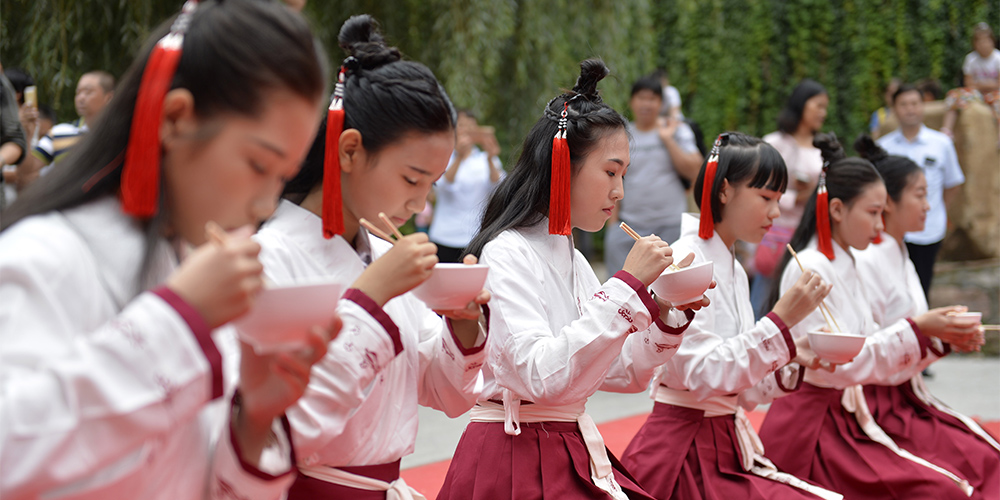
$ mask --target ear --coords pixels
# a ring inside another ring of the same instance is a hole
[[[847,207],[840,198],[832,198],[829,202],[829,213],[833,222],[840,223],[846,218],[847,212]]]
[[[895,201],[891,197],[887,197],[887,201],[883,211],[883,215],[888,215],[895,212],[897,205]]]
[[[342,132],[339,141],[339,154],[340,164],[342,172],[349,173],[363,166],[366,161],[366,151],[363,145],[361,132],[356,129],[348,129]]]
[[[719,192],[719,197],[720,203],[724,205],[731,200],[735,193],[735,188],[729,183],[728,179],[723,179],[723,184]]]
[[[160,140],[165,151],[172,149],[178,139],[189,136],[198,129],[198,121],[195,115],[193,95],[186,89],[178,88],[168,92],[164,99],[160,129]]]

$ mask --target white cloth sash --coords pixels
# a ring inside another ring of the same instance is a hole
[[[407,485],[401,477],[390,483],[376,479],[344,471],[336,468],[325,466],[300,466],[299,471],[304,475],[323,481],[343,486],[369,491],[385,491],[387,500],[426,500],[425,496]]]
[[[520,401],[508,390],[504,388],[503,395],[504,405],[500,405],[489,401],[480,401],[470,412],[471,422],[504,422],[505,432],[509,435],[516,436],[520,434],[520,422],[577,422],[589,455],[589,466],[593,483],[615,500],[628,500],[627,496],[614,478],[613,468],[609,458],[603,438],[591,417],[585,413],[585,400],[575,404],[556,407],[545,407],[535,404],[521,406]]]
[[[704,411],[707,418],[732,415],[736,425],[736,444],[740,450],[740,465],[749,473],[803,490],[826,500],[842,500],[845,496],[809,483],[787,473],[779,471],[773,462],[764,457],[764,445],[743,409],[737,402],[740,396],[715,396],[707,399],[699,400],[689,391],[681,391],[661,385],[656,390],[656,402]]]
[[[926,404],[933,407],[958,419],[974,433],[984,440],[995,449],[1000,451],[1000,444],[973,419],[958,412],[952,409],[945,404],[934,397],[926,386],[922,376],[919,374],[911,379],[911,384],[915,394],[919,398]]]
[[[874,420],[869,408],[861,385],[855,385],[844,389],[841,403],[845,410],[854,414],[857,421],[867,436],[874,441],[885,446],[901,457],[931,469],[946,476],[958,485],[967,496],[971,496],[973,492],[972,486],[965,480],[953,473],[921,458],[899,447]]]

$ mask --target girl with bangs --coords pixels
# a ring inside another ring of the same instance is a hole
[[[779,215],[779,199],[786,188],[787,174],[784,161],[775,148],[755,137],[733,132],[720,135],[695,184],[695,198],[701,209],[700,217],[684,214],[681,238],[671,246],[678,255],[694,254],[694,265],[711,261],[717,288],[706,292],[713,305],[693,320],[677,353],[661,369],[652,386],[655,402],[653,412],[625,451],[623,462],[645,488],[657,498],[713,499],[734,498],[816,498],[837,499],[842,497],[777,470],[764,456],[759,441],[743,411],[798,388],[804,367],[817,368],[822,365],[803,339],[794,342],[789,330],[814,310],[831,289],[816,273],[804,273],[766,316],[755,323],[746,272],[733,255],[736,240],[759,243]]]

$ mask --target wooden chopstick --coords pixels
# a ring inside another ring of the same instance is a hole
[[[635,240],[640,240],[641,236],[623,221],[621,221],[619,227]],[[671,262],[670,268],[674,270],[679,270],[681,269],[672,263]]]
[[[366,229],[380,238],[394,244],[395,240],[389,235],[364,218],[360,218],[359,221]]]
[[[984,324],[980,326],[985,330],[998,331],[1000,331],[1000,325],[994,325]]]
[[[396,239],[401,239],[404,237],[398,229],[392,222],[384,212],[379,212],[378,216],[383,223],[389,228],[391,232],[395,235]]]
[[[820,308],[822,314],[832,332],[841,332],[839,325],[834,318],[832,313],[826,305],[825,301],[821,301]],[[804,275],[805,270],[795,251],[789,243],[785,245],[794,258]],[[834,330],[834,325],[836,325],[836,330]]]

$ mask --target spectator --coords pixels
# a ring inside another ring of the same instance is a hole
[[[670,83],[667,72],[664,68],[658,68],[653,75],[660,81],[662,88],[662,93],[663,99],[660,114],[665,116],[669,116],[676,119],[683,120],[684,116],[681,109],[682,101],[679,91],[673,86]]]
[[[823,162],[820,150],[813,146],[813,139],[823,126],[829,103],[829,97],[824,87],[814,80],[805,79],[796,86],[778,118],[778,130],[763,137],[764,141],[774,146],[785,161],[788,172],[788,186],[780,201],[780,214],[757,248],[754,258],[754,268],[757,273],[751,288],[751,300],[758,320],[769,311],[766,304],[776,266],[785,252],[785,248],[799,224],[804,208],[818,181]]]
[[[966,56],[963,64],[964,86],[948,92],[946,102],[948,108],[941,131],[952,138],[958,110],[963,109],[972,101],[978,101],[983,102],[991,107],[996,118],[1000,121],[1000,51],[996,47],[996,37],[991,27],[986,23],[980,23],[974,28],[973,39],[973,51]]]
[[[929,292],[933,275],[933,266],[942,241],[945,235],[947,222],[947,206],[965,181],[953,143],[947,135],[929,128],[923,124],[924,104],[920,91],[911,85],[902,85],[895,94],[893,100],[893,111],[900,123],[900,128],[879,139],[878,144],[890,154],[909,158],[922,168],[927,181],[927,199],[930,206],[924,230],[919,232],[907,233],[904,239],[926,296]]]
[[[18,171],[19,185],[23,187],[47,171],[45,168],[61,158],[89,129],[113,96],[115,81],[113,76],[106,72],[97,70],[86,73],[79,78],[75,98],[75,105],[79,118],[73,122],[61,123],[53,127],[48,135],[42,137],[34,148],[30,157]]]
[[[499,158],[500,148],[493,127],[480,127],[474,114],[469,110],[460,110],[458,114],[456,147],[445,173],[435,184],[436,203],[428,234],[431,241],[438,245],[439,262],[461,262],[464,249],[479,230],[484,203],[494,187],[504,177]]]
[[[703,160],[695,142],[694,134],[687,124],[676,118],[659,115],[663,102],[663,92],[660,80],[655,74],[641,78],[633,85],[629,103],[634,119],[628,126],[630,137],[630,164],[623,182],[627,198],[619,203],[605,232],[605,262],[609,277],[621,269],[634,241],[625,233],[615,227],[620,219],[644,236],[654,234],[668,242],[676,240],[680,234],[681,215],[688,208],[683,179],[692,180],[697,176]]]
[[[879,131],[881,126],[891,114],[892,102],[892,97],[902,82],[899,78],[893,77],[887,84],[883,95],[884,101],[884,106],[873,112],[871,118],[869,125],[869,133],[873,139],[879,138]]]
[[[937,79],[929,78],[917,82],[916,86],[921,93],[924,102],[931,102],[940,100],[944,97],[944,93],[941,84]]]
[[[18,111],[16,95],[13,87],[7,77],[0,74],[0,166],[15,165],[21,162],[27,150],[27,143],[25,135],[18,118]],[[4,194],[5,189],[0,188],[0,208],[5,206]],[[5,168],[0,179],[0,184],[4,184],[8,176]]]

